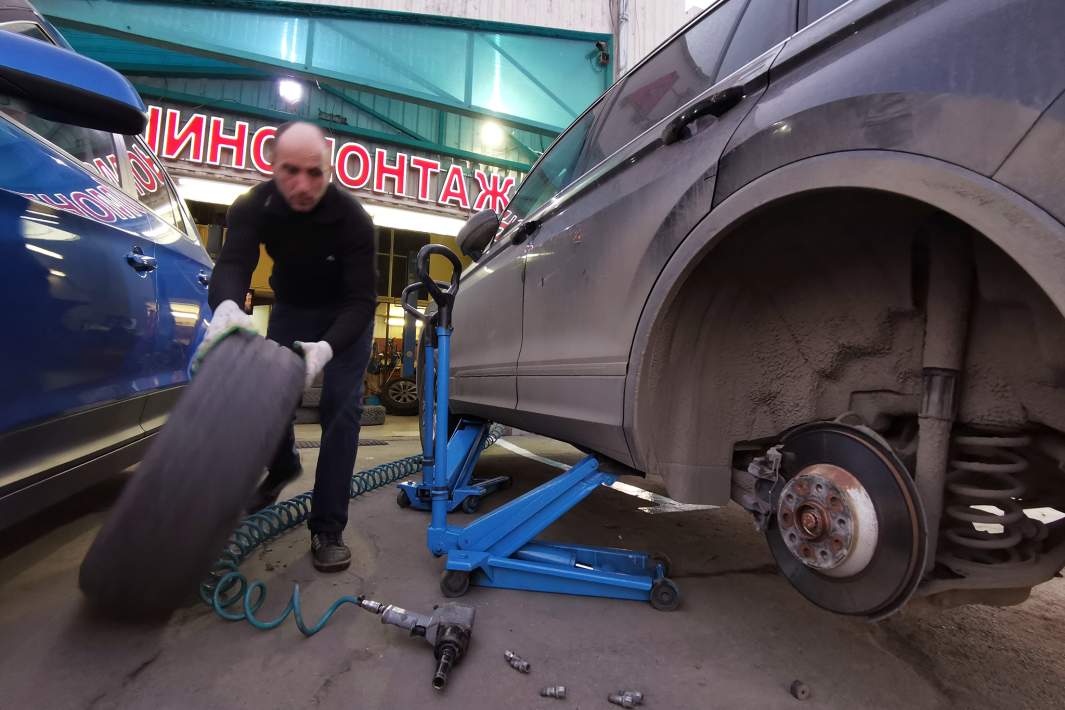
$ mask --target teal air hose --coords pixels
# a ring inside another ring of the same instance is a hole
[[[250,583],[238,568],[254,550],[263,544],[304,523],[310,514],[312,492],[308,491],[287,500],[276,503],[243,519],[231,536],[220,557],[200,586],[200,598],[222,618],[231,621],[245,620],[257,629],[266,630],[278,627],[292,614],[295,618],[296,625],[304,635],[311,636],[323,628],[341,606],[348,604],[358,605],[361,597],[346,595],[334,601],[315,624],[308,626],[304,620],[300,599],[299,585],[295,584],[289,601],[278,617],[271,620],[262,620],[254,616],[265,601],[267,594],[265,583],[259,580]],[[348,495],[353,498],[421,472],[423,455],[419,454],[352,474]],[[484,448],[491,446],[502,435],[502,427],[493,424]]]

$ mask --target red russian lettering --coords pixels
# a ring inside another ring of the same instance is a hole
[[[128,154],[130,161],[131,170],[138,188],[138,194],[153,193],[159,189],[160,179],[155,173],[152,168],[152,163],[138,150],[128,150]]]
[[[88,218],[90,216],[85,213],[65,195],[60,193],[54,193],[54,199],[45,194],[37,194],[35,199],[39,202],[52,208],[70,213],[80,217]]]
[[[251,150],[251,160],[252,164],[256,170],[265,175],[272,175],[273,171],[271,161],[267,159],[265,150],[267,142],[275,139],[277,128],[272,126],[264,126],[256,131],[252,139]]]
[[[249,124],[243,121],[235,121],[235,129],[232,134],[223,133],[224,119],[219,117],[211,117],[210,124],[208,146],[208,163],[212,165],[221,165],[221,149],[228,149],[231,153],[232,159],[230,163],[231,167],[241,170],[246,169],[246,161]]]
[[[360,189],[366,186],[370,178],[371,160],[367,149],[358,143],[346,142],[338,151],[336,161],[336,173],[341,184],[350,189]],[[359,170],[353,174],[349,171],[349,162],[352,157],[359,159]]]
[[[430,182],[433,174],[440,171],[441,165],[438,161],[417,156],[413,156],[410,161],[413,168],[418,171],[418,199],[424,201],[430,201]]]
[[[375,154],[374,177],[374,192],[386,192],[384,184],[386,178],[394,180],[393,194],[400,196],[405,196],[405,189],[407,173],[407,166],[408,156],[400,151],[396,155],[395,165],[389,165],[386,160],[387,152],[383,149],[377,149]]]
[[[70,192],[70,199],[89,216],[96,221],[108,223],[114,223],[117,219],[116,215],[100,201],[81,191]]]
[[[151,104],[148,108],[148,118],[145,131],[145,138],[148,145],[154,153],[158,153],[160,149],[160,131],[162,120],[162,108]]]
[[[468,195],[466,183],[466,177],[461,166],[456,165],[452,165],[449,170],[444,180],[440,195],[437,201],[440,205],[456,204],[464,209],[469,209],[470,205]]]
[[[181,112],[173,109],[167,109],[161,156],[165,159],[171,160],[178,159],[188,146],[191,151],[188,160],[198,163],[203,162],[207,118],[204,114],[194,114],[179,131],[178,127],[181,117]]]
[[[475,170],[475,177],[481,190],[474,205],[474,210],[481,210],[487,207],[498,213],[502,212],[510,201],[507,194],[515,182],[513,177],[507,177],[501,181],[499,175],[493,174],[490,179],[482,170]]]

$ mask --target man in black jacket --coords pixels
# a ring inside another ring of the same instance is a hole
[[[362,409],[363,379],[370,355],[376,302],[375,243],[372,220],[353,196],[331,184],[329,152],[322,132],[312,124],[294,123],[282,127],[276,136],[272,180],[257,186],[234,202],[227,215],[228,233],[211,279],[209,302],[214,312],[205,342],[232,326],[251,328],[251,320],[236,304],[242,303],[259,258],[261,243],[275,262],[269,281],[277,299],[270,316],[267,337],[304,355],[307,387],[325,369],[320,406],[322,436],[309,521],[314,566],[321,571],[340,571],[349,567],[351,556],[341,537],[348,517],[349,482],[355,463]],[[256,510],[275,502],[283,487],[301,474],[301,464],[290,426],[259,488],[251,509]]]

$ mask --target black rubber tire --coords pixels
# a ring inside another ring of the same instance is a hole
[[[448,598],[455,598],[463,596],[468,591],[470,584],[470,573],[457,570],[444,570],[441,575],[440,588],[443,595]]]
[[[380,405],[364,405],[362,415],[360,421],[360,426],[373,426],[386,424],[386,408]]]
[[[651,592],[650,603],[653,608],[660,611],[673,611],[679,607],[681,600],[680,592],[677,586],[669,579],[663,579],[654,583]]]
[[[206,359],[178,402],[87,553],[80,570],[79,586],[92,605],[110,616],[131,619],[163,619],[189,601],[219,555],[245,509],[292,416],[303,390],[304,364],[297,354],[259,336],[233,334],[219,343]]]
[[[399,489],[397,496],[397,505],[401,508],[408,508],[411,506],[411,502],[405,490]]]
[[[418,415],[420,408],[420,398],[418,394],[418,384],[415,379],[399,377],[390,380],[381,388],[380,395],[381,401],[389,414],[399,416],[407,416]]]
[[[481,502],[481,496],[472,495],[466,497],[461,504],[461,509],[464,513],[471,514],[475,513],[479,510]]]

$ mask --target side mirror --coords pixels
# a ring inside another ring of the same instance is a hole
[[[499,230],[499,217],[493,210],[484,210],[473,215],[461,229],[457,237],[457,241],[460,251],[468,257],[476,261],[482,254]]]
[[[46,118],[60,122],[126,135],[135,135],[142,132],[146,124],[145,107],[136,91],[127,79],[109,67],[75,53],[32,38],[0,31],[0,94],[25,102]]]

